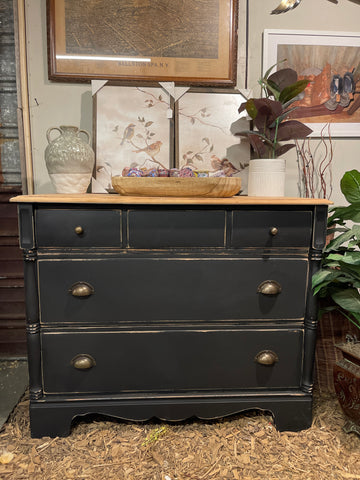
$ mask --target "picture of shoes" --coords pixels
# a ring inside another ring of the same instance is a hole
[[[328,110],[335,110],[340,102],[342,93],[343,93],[343,78],[339,75],[335,74],[332,78],[330,85],[330,94],[331,98],[324,104]]]
[[[349,105],[350,101],[354,98],[355,86],[353,75],[351,72],[346,72],[343,78],[343,90],[341,94],[340,95],[340,105],[345,108]]]

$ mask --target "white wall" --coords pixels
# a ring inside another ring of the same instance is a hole
[[[47,145],[46,132],[49,127],[63,125],[75,125],[90,132],[92,131],[92,99],[90,84],[82,84],[50,82],[47,78],[46,0],[25,0],[26,10],[26,27],[28,58],[29,95],[34,176],[36,193],[50,193],[54,191],[47,173],[44,161],[44,151]],[[305,0],[294,10],[282,15],[270,15],[270,11],[277,6],[280,0],[249,0],[249,28],[248,87],[256,90],[257,80],[261,74],[262,56],[262,36],[264,29],[285,29],[343,31],[355,32],[359,30],[360,6],[346,0],[341,0],[337,6],[326,0]],[[345,171],[355,168],[360,169],[360,138],[333,139],[334,155],[333,165],[334,183],[334,191],[332,199],[337,205],[343,203],[343,198],[339,188],[339,180]],[[244,7],[247,0],[240,0],[239,22],[238,87],[244,87],[245,53],[244,47],[245,19]],[[298,196],[296,155],[293,150],[287,154],[287,182],[286,195],[291,196]]]
[[[44,151],[47,145],[46,134],[47,129],[54,126],[65,125],[79,126],[92,133],[92,97],[90,84],[81,84],[52,82],[48,80],[47,65],[47,42],[46,19],[46,0],[25,0],[28,75],[29,100],[34,178],[34,187],[35,193],[55,193],[47,172],[44,159]]]

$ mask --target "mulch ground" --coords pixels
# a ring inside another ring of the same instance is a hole
[[[28,398],[26,393],[0,432],[0,479],[5,480],[76,480],[80,479],[97,480],[214,480],[327,480],[360,479],[360,437],[354,433],[346,434],[342,429],[345,419],[334,395],[315,395],[313,424],[311,428],[300,432],[279,432],[274,428],[271,417],[253,412],[209,422],[195,420],[174,424],[160,422],[134,423],[112,420],[97,417],[91,421],[82,420],[74,426],[70,436],[65,438],[53,438],[31,439],[29,429]]]

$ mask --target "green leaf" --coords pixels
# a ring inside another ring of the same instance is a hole
[[[335,250],[340,247],[343,243],[347,242],[353,238],[354,234],[352,230],[350,230],[346,232],[341,234],[333,239],[328,245],[325,250],[325,252],[327,252]]]
[[[329,235],[333,234],[337,232],[344,232],[349,230],[348,228],[344,227],[340,227],[338,228],[328,228],[327,231],[327,235]]]
[[[335,253],[333,254],[328,254],[326,257],[326,261],[329,260],[333,260],[342,261],[344,257],[344,256],[340,254],[335,254]]]
[[[329,270],[320,270],[314,274],[312,278],[312,286],[313,288],[326,280],[330,278],[332,278],[333,272]]]
[[[341,260],[342,262],[354,265],[360,265],[360,251],[350,251],[344,253],[346,254],[342,255],[334,254],[328,256],[328,258],[332,259]],[[339,257],[340,258],[335,258],[335,257]]]
[[[261,83],[267,88],[267,90],[271,92],[276,100],[278,100],[280,95],[280,92],[276,84],[270,80],[266,81],[267,80],[263,80]],[[268,95],[270,95],[268,91]]]
[[[326,268],[335,269],[339,268],[339,262],[329,260],[325,257],[323,260],[323,267],[321,268]]]
[[[338,223],[342,224],[346,220],[350,220],[359,224],[360,220],[360,203],[355,203],[345,207],[337,207],[331,210],[331,214],[328,221],[328,225],[333,225],[331,224]]]
[[[341,307],[347,311],[352,312],[360,313],[360,295],[357,289],[353,288],[349,288],[344,290],[340,290],[332,294],[332,299]]]
[[[340,262],[340,266],[339,267],[341,270],[343,275],[347,278],[349,283],[353,285],[353,282],[358,281],[360,280],[360,266],[356,265],[348,264],[344,262]]]
[[[254,119],[257,117],[258,111],[256,107],[253,99],[249,99],[246,103],[246,110],[249,116],[253,119]]]
[[[283,104],[284,104],[291,100],[301,93],[306,88],[309,83],[309,80],[305,79],[304,80],[300,80],[295,83],[284,88],[281,92],[279,97],[279,101]]]
[[[282,63],[286,62],[287,59],[284,59],[278,62],[273,65],[268,69],[263,77],[263,79],[267,79],[269,76],[272,70],[278,65]]]
[[[343,193],[346,199],[350,203],[360,203],[360,172],[356,170],[352,170],[345,173],[342,178],[340,184],[342,193]]]
[[[359,241],[360,237],[360,225],[353,225],[352,229],[351,229],[354,233],[355,236]],[[360,208],[360,205],[359,206]]]

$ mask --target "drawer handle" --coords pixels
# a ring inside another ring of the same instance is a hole
[[[270,229],[270,233],[272,236],[276,236],[277,235],[279,230],[278,229],[277,227],[273,227]]]
[[[74,357],[71,361],[71,365],[75,368],[79,370],[88,370],[95,366],[96,364],[95,360],[91,355],[85,354],[79,354]]]
[[[276,353],[272,351],[268,350],[265,350],[260,352],[256,355],[255,360],[258,364],[270,366],[275,364],[275,363],[279,361],[279,359]]]
[[[86,297],[91,295],[95,292],[93,287],[89,284],[85,282],[77,282],[69,289],[69,293],[70,293],[75,297]]]
[[[262,294],[265,295],[276,295],[281,293],[282,289],[281,285],[276,281],[272,280],[267,280],[263,282],[258,286],[257,292]]]
[[[85,232],[84,231],[83,227],[79,225],[80,226],[76,226],[74,230],[77,235],[81,235]]]

